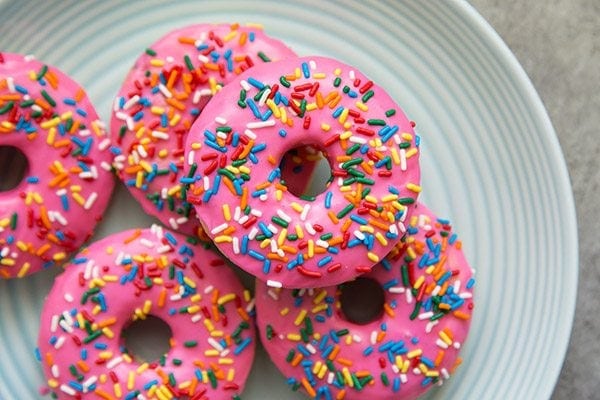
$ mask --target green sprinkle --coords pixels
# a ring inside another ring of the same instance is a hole
[[[403,205],[407,205],[412,204],[415,202],[415,199],[407,197],[403,197],[405,198],[400,198],[397,200],[399,204]]]
[[[175,366],[180,366],[182,364],[182,360],[178,359],[173,359],[172,362]]]
[[[87,344],[95,340],[101,336],[102,335],[102,331],[99,330],[94,332],[85,338],[83,339],[83,343]]]
[[[193,64],[189,56],[187,55],[185,55],[184,58],[185,63],[189,70],[192,71],[195,69]]]
[[[0,108],[0,115],[4,114],[8,112],[12,109],[14,105],[14,101],[10,101],[5,104],[5,105]]]
[[[56,103],[54,99],[44,90],[42,90],[41,93],[42,97],[53,107],[57,106],[56,105]]]
[[[419,313],[422,303],[421,301],[417,301],[413,310],[413,311],[409,317],[410,320],[412,320],[416,319],[419,314]]]
[[[411,143],[409,142],[403,142],[399,144],[398,143],[398,147],[401,149],[406,149],[411,147]]]
[[[350,156],[351,155],[355,152],[359,150],[361,146],[357,143],[354,144],[346,150],[346,155]]]
[[[347,329],[341,329],[336,332],[337,336],[344,336],[348,334],[349,332],[349,330]]]
[[[389,386],[389,378],[388,378],[386,373],[384,372],[382,372],[380,378],[381,376],[381,382],[382,382],[384,386]]]
[[[372,90],[370,90],[364,94],[361,100],[362,100],[363,103],[365,103],[371,98],[374,96],[374,91]]]
[[[10,222],[10,226],[13,231],[17,228],[18,219],[18,215],[17,213],[13,213],[11,216]]]
[[[169,376],[169,382],[173,388],[174,386],[175,388],[176,382],[177,384],[175,377],[173,373],[170,373]]]
[[[343,209],[336,215],[338,219],[340,219],[344,217],[354,209],[354,205],[353,204],[349,204]]]
[[[283,219],[277,216],[273,216],[271,219],[273,223],[274,223],[284,228],[287,228],[289,225],[289,223]]]
[[[273,329],[271,325],[269,323],[266,327],[266,336],[267,340],[271,340],[273,337]]]
[[[405,264],[404,263],[401,267],[401,272],[402,282],[405,287],[409,287],[410,285],[408,270],[408,266]]]
[[[228,126],[220,126],[216,128],[216,131],[219,132],[230,133],[232,130],[232,128]]]
[[[35,101],[32,99],[28,99],[30,100],[25,100],[20,103],[20,107],[25,108],[31,107],[31,106],[35,104]]]
[[[184,347],[190,348],[192,347],[196,347],[197,345],[197,341],[193,340],[189,340],[191,341],[185,341],[184,343]]]
[[[237,100],[239,101],[237,103],[240,108],[246,108],[246,104],[245,101],[241,100]]]
[[[123,138],[125,135],[127,131],[127,129],[126,125],[123,125],[119,130],[119,138]]]
[[[36,76],[36,80],[40,80],[44,77],[48,70],[48,66],[47,65],[43,65],[41,69]]]
[[[221,175],[223,175],[230,179],[232,181],[234,181],[236,177],[235,176],[232,172],[224,168],[222,168],[218,170],[218,174]]]
[[[386,111],[385,114],[388,117],[390,117],[396,114],[396,110],[394,109],[390,109]]]
[[[347,94],[347,92],[348,94],[350,90],[350,86],[349,88],[346,84],[342,89],[343,93]]]
[[[443,312],[439,312],[435,314],[430,318],[430,321],[434,321],[439,319],[443,317],[446,314]]]
[[[286,362],[290,363],[293,359],[295,355],[295,350],[291,348],[286,357]]]
[[[367,122],[368,125],[381,126],[385,126],[386,124],[386,122],[384,120],[380,119],[369,119]]]
[[[288,88],[292,85],[291,84],[285,77],[286,76],[281,76],[279,81],[284,87]]]
[[[149,48],[148,48],[145,50],[146,54],[147,54],[151,56],[156,56],[157,53],[153,50]]]
[[[264,62],[270,62],[271,60],[264,52],[260,51],[257,54],[260,59]]]
[[[324,241],[326,241],[332,238],[333,236],[334,235],[330,232],[326,233],[320,236],[320,239]]]
[[[362,163],[364,159],[360,158],[354,158],[350,160],[343,163],[341,167],[344,169],[350,168],[350,167],[358,165]]]
[[[334,80],[334,87],[339,87],[339,85],[340,85],[342,81],[340,77],[336,77]]]

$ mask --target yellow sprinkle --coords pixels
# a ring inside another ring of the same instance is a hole
[[[139,375],[141,374],[148,369],[149,365],[148,363],[143,363],[136,369],[136,373]]]
[[[381,232],[377,232],[375,235],[376,239],[378,240],[381,245],[386,246],[387,246],[388,243],[386,239]]]
[[[307,311],[304,309],[302,309],[298,314],[294,322],[295,325],[298,326],[303,323],[304,320],[307,314]]]
[[[415,349],[415,350],[408,352],[406,355],[407,358],[410,359],[417,357],[422,355],[422,349]]]
[[[340,140],[344,140],[348,139],[352,136],[352,132],[348,130],[345,130],[340,136]]]
[[[406,157],[407,159],[410,158],[418,153],[418,152],[417,148],[414,148],[414,147],[406,151]]]
[[[326,74],[323,72],[316,72],[312,74],[312,77],[315,79],[322,79],[326,78]]]
[[[219,352],[218,350],[214,349],[207,349],[206,351],[205,349],[204,355],[208,357],[218,357],[220,353]]]
[[[114,393],[117,398],[120,398],[122,395],[121,387],[119,383],[115,383],[113,387]]]
[[[327,295],[327,291],[325,289],[321,289],[318,294],[314,297],[313,302],[316,305],[322,302]]]
[[[354,381],[352,379],[352,377],[347,367],[344,367],[342,370],[342,374],[348,386],[352,387],[353,389],[354,385]]]
[[[234,363],[233,359],[229,358],[221,358],[218,360],[218,364],[223,365],[232,365]]]
[[[368,252],[367,255],[368,259],[374,263],[380,262],[379,261],[380,258],[375,254],[371,252]]]
[[[314,256],[314,243],[313,239],[309,239],[308,244],[308,256],[309,258],[313,258]]]
[[[280,233],[277,239],[277,245],[281,247],[285,242],[288,232],[287,228],[283,228]]]
[[[415,281],[414,286],[415,289],[419,289],[424,282],[425,281],[425,277],[422,275]]]
[[[295,226],[295,230],[297,235],[299,239],[303,239],[304,237],[304,233],[302,228],[300,224],[296,224]]]
[[[440,331],[439,334],[440,337],[446,344],[451,345],[452,343],[452,341],[444,331]]]
[[[20,278],[24,277],[26,275],[30,268],[30,264],[29,262],[25,262],[19,271],[17,275]]]
[[[286,337],[288,340],[293,341],[299,342],[302,339],[300,334],[288,333]]]
[[[216,237],[215,236],[214,241],[216,243],[231,243],[233,240],[232,236],[221,235]]]
[[[151,65],[155,67],[160,67],[164,66],[164,60],[158,59],[151,59],[150,62]]]
[[[286,307],[284,308],[280,311],[280,315],[284,316],[288,314],[289,312],[289,308]]]
[[[213,325],[211,320],[207,319],[204,319],[203,322],[206,328],[209,332],[214,331],[214,325]]]
[[[417,185],[413,183],[408,183],[406,186],[406,188],[416,193],[420,193],[421,191],[421,186]]]
[[[303,207],[299,204],[297,202],[293,202],[292,201],[291,206],[294,210],[295,211],[299,213],[302,213],[303,209]]]
[[[191,144],[191,148],[194,150],[197,150],[201,148],[202,147],[202,143],[198,142],[194,142]]]
[[[357,108],[359,108],[361,111],[366,112],[368,111],[368,106],[364,103],[360,101],[357,101],[355,104]]]
[[[128,374],[127,385],[127,389],[130,391],[134,389],[135,385],[135,375],[134,371],[130,371]]]
[[[59,123],[60,125],[61,121],[59,117],[55,117],[55,118],[40,123],[40,127],[45,130],[47,130],[53,127],[56,127]]]
[[[198,313],[201,309],[199,305],[194,305],[187,307],[187,313],[190,314],[194,314]]]
[[[323,123],[321,125],[321,129],[326,132],[330,131],[331,127],[329,124]]]
[[[390,195],[383,196],[382,199],[383,202],[389,202],[394,201],[398,199],[398,195],[394,194],[388,194]]]
[[[229,293],[227,294],[222,296],[218,299],[217,303],[218,305],[222,305],[234,300],[235,300],[236,296],[235,293]]]
[[[311,311],[314,314],[318,313],[322,311],[325,311],[327,308],[328,307],[326,303],[323,303],[313,308]]]

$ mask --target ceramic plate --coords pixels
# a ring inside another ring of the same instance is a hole
[[[159,1],[129,2],[48,2],[0,1],[0,51],[28,53],[63,70],[85,87],[103,119],[108,122],[111,103],[129,67],[146,46],[173,28],[199,22],[262,22],[268,34],[286,41],[300,55],[329,55],[356,66],[390,93],[416,124],[422,139],[423,201],[440,215],[451,218],[463,241],[467,257],[477,271],[477,302],[472,329],[463,351],[464,363],[444,386],[431,390],[426,399],[548,398],[552,393],[566,350],[574,311],[578,267],[575,213],[566,167],[555,133],[540,100],[525,73],[504,43],[476,11],[464,2],[383,2],[255,1],[182,1],[175,4]],[[0,399],[36,399],[44,380],[34,355],[40,309],[57,271],[48,271],[27,279],[0,282]],[[284,381],[261,349],[244,399],[293,398]],[[143,214],[125,190],[120,186],[96,237],[131,227],[147,226],[152,220]]]

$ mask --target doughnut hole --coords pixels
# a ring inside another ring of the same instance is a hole
[[[326,191],[327,188],[332,180],[332,168],[324,152],[315,145],[308,144],[295,147],[287,151],[284,155],[279,165],[281,172],[281,180],[287,187],[289,192],[295,196],[301,198],[313,198]]]
[[[139,319],[132,322],[122,330],[121,337],[122,343],[124,347],[123,352],[129,354],[136,360],[140,362],[152,362],[157,361],[170,350],[170,340],[172,336],[172,332],[170,326],[162,319],[149,314],[144,320]]]
[[[29,169],[29,163],[27,158],[23,152],[16,147],[8,145],[0,145],[0,192],[5,192],[14,189],[20,185]]]
[[[382,318],[385,299],[385,294],[383,289],[377,281],[369,278],[358,278],[354,280],[340,285],[340,301],[342,314],[345,319],[350,322],[359,325],[365,325]]]

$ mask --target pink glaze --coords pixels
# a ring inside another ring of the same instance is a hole
[[[194,245],[183,235],[169,232],[155,224],[151,229],[125,231],[100,240],[81,252],[56,280],[43,308],[38,341],[39,353],[48,385],[59,398],[126,398],[136,391],[144,398],[168,398],[186,396],[205,399],[232,399],[242,392],[253,360],[255,345],[253,317],[253,300],[221,257],[203,245]],[[121,331],[133,321],[151,315],[164,320],[172,330],[171,347],[162,362],[144,363],[132,358],[122,347]],[[75,379],[70,370],[74,365],[80,386],[69,384]]]
[[[257,280],[256,295],[257,322],[264,346],[273,361],[295,389],[300,388],[315,399],[414,399],[434,385],[445,381],[460,362],[459,351],[468,333],[473,305],[472,296],[472,271],[448,222],[437,218],[424,206],[419,204],[415,209],[409,223],[407,236],[377,268],[364,277],[377,281],[384,291],[385,300],[381,316],[368,324],[360,325],[348,321],[341,309],[340,298],[340,287],[295,290],[271,288]]]
[[[27,158],[29,167],[21,183],[12,190],[0,192],[0,279],[22,277],[48,267],[62,263],[92,235],[95,225],[101,218],[110,198],[114,184],[111,168],[110,140],[90,101],[82,88],[62,72],[28,56],[0,52],[0,146],[17,147]]]
[[[254,65],[293,56],[293,52],[281,42],[270,38],[259,27],[234,24],[198,24],[172,31],[155,42],[138,59],[126,78],[115,100],[111,122],[111,135],[123,152],[116,156],[113,164],[118,171],[118,175],[147,213],[157,217],[164,225],[189,235],[202,236],[199,225],[192,206],[185,197],[186,174],[183,173],[184,147],[188,130],[211,97],[225,85],[243,71]]]
[[[190,130],[186,148],[186,173],[195,180],[188,192],[188,200],[193,203],[207,233],[230,260],[269,285],[277,287],[312,287],[338,284],[366,273],[391,250],[404,231],[403,220],[408,216],[420,190],[419,150],[412,124],[388,94],[356,69],[332,59],[321,57],[305,57],[256,66],[222,89],[210,102]],[[280,180],[279,162],[287,151],[303,145],[309,145],[323,150],[332,168],[332,180],[326,191],[311,199],[302,199],[290,194]]]

